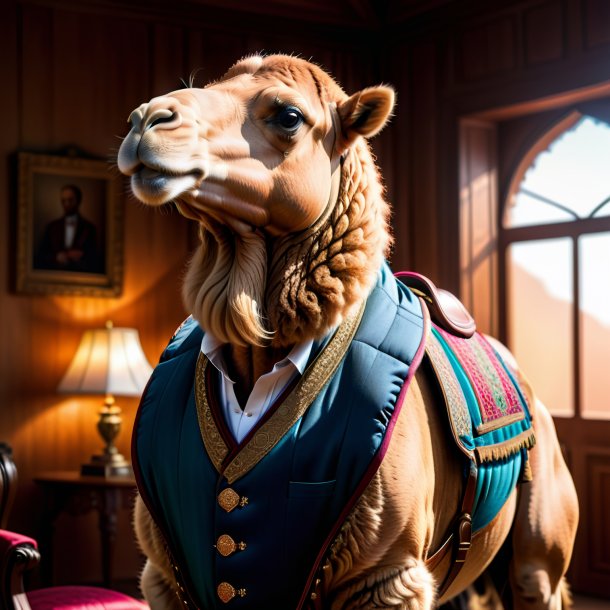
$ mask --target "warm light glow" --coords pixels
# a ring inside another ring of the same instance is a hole
[[[100,394],[110,394],[126,396],[140,396],[152,372],[152,368],[146,359],[141,346],[137,329],[128,328],[115,328],[108,324],[106,328],[89,330],[84,333],[77,351],[58,388],[58,392],[71,393]]]

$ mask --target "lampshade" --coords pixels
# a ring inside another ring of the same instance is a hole
[[[58,387],[58,391],[63,393],[106,394],[129,396],[140,396],[152,372],[152,368],[145,357],[140,343],[138,331],[132,328],[114,328],[111,323],[107,323],[105,328],[86,331],[68,369]]]
[[[68,369],[58,387],[58,391],[66,393],[105,394],[104,404],[99,412],[97,429],[105,444],[102,454],[92,456],[90,462],[81,465],[81,475],[112,476],[132,475],[131,465],[119,452],[114,442],[120,430],[122,421],[121,409],[115,402],[114,395],[140,396],[152,372],[152,368],[146,359],[141,346],[137,330],[130,328],[114,328],[111,322],[107,322],[105,329],[86,330]]]

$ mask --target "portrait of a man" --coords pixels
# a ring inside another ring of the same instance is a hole
[[[37,253],[35,267],[41,269],[88,272],[95,273],[103,272],[103,263],[99,241],[98,231],[94,223],[84,217],[81,211],[83,192],[77,184],[64,184],[59,190],[57,198],[61,206],[61,215],[46,225]]]
[[[19,152],[18,160],[17,246],[15,256],[15,291],[26,294],[49,294],[83,296],[118,296],[122,289],[122,209],[119,198],[119,182],[106,161],[97,159]]]

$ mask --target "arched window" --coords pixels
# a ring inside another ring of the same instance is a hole
[[[506,284],[506,323],[508,344],[542,400],[555,416],[610,420],[610,124],[574,111],[548,132],[524,157],[513,178],[499,236],[504,255]]]

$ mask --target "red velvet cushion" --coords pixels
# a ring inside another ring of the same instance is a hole
[[[11,531],[5,530],[0,530],[0,547],[4,552],[16,546],[23,544],[29,544],[36,548],[37,548],[37,544],[34,539]]]
[[[148,609],[148,605],[121,593],[102,588],[77,586],[61,586],[42,589],[27,592],[26,596],[33,610],[141,610]]]

